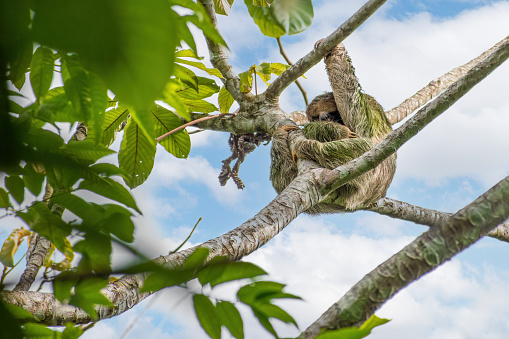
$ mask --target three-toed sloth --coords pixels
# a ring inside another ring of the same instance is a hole
[[[295,126],[278,128],[273,136],[273,144],[271,150],[271,167],[270,178],[275,189],[279,194],[297,175],[297,166],[294,159],[308,159],[314,161],[324,168],[333,169],[358,157],[370,149],[393,130],[381,105],[370,95],[363,93],[348,55],[343,45],[339,44],[325,55],[325,64],[333,92],[323,94],[316,97],[308,106],[306,113],[310,122],[304,127],[303,131],[307,139],[299,141],[291,154],[287,140],[288,134]],[[326,199],[306,211],[311,214],[340,212],[362,208],[384,197],[393,177],[396,166],[396,154],[393,154],[375,168],[347,183],[328,195]]]

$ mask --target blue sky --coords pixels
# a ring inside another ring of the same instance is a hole
[[[392,108],[433,79],[473,58],[509,34],[509,1],[403,1],[390,1],[345,41],[364,90],[375,97],[386,109]],[[509,63],[498,69],[399,151],[396,175],[387,196],[424,207],[453,212],[470,202],[509,173],[509,96]],[[217,180],[222,160],[230,155],[226,133],[204,132],[192,135],[192,150],[188,160],[175,159],[161,148],[156,155],[156,165],[148,181],[133,192],[145,216],[137,219],[137,245],[151,257],[166,254],[184,240],[199,217],[204,217],[187,246],[191,246],[222,234],[246,221],[276,196],[269,182],[270,146],[261,146],[248,155],[239,172],[247,188],[240,192],[230,183],[222,188]],[[282,303],[296,319],[302,331],[362,277],[428,228],[367,212],[313,217],[302,215],[267,245],[246,259],[258,264],[270,273],[269,279],[286,283],[288,292],[302,296],[305,300]],[[506,286],[509,276],[509,244],[491,239],[484,239],[435,271],[414,283],[383,306],[376,314],[394,320],[374,331],[370,338],[502,338],[509,332],[509,293]],[[82,338],[118,338],[132,321],[137,321],[125,338],[207,338],[195,319],[189,296],[181,290],[171,289],[162,292],[155,301],[147,300],[119,317],[99,323]],[[220,29],[231,49],[231,61],[237,73],[262,62],[283,62],[274,39],[264,38],[248,16],[243,2],[238,0],[229,17],[219,18]],[[293,62],[310,51],[317,40],[328,35],[361,6],[363,1],[316,1],[314,25],[304,33],[282,39]],[[322,62],[307,73],[301,82],[311,98],[330,89]],[[302,98],[295,86],[290,86],[281,97],[281,107],[288,112],[305,109]],[[244,311],[246,339],[271,337],[256,322],[249,312]],[[282,336],[294,336],[301,332],[274,321]],[[232,299],[234,286],[226,286],[215,297]],[[204,40],[198,37],[200,55],[208,57]],[[117,253],[114,259],[121,263],[123,254]]]

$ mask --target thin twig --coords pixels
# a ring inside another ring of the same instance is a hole
[[[223,113],[221,114],[215,115],[211,115],[201,118],[192,121],[182,125],[164,134],[157,138],[156,137],[156,142],[160,143],[159,142],[166,137],[174,133],[187,127],[195,124],[199,122],[219,117],[230,116],[234,116],[237,114],[233,113]]]
[[[201,221],[202,219],[202,217],[200,217],[187,237],[176,249],[170,252],[170,254],[173,253],[178,252],[183,245],[190,239],[196,228]]]
[[[286,54],[283,48],[283,46],[280,37],[276,38],[279,47],[280,53],[283,57],[284,58],[288,65],[292,66],[293,64]],[[307,94],[303,87],[300,83],[299,80],[295,80],[295,83],[301,92],[303,96],[303,98],[305,102],[306,108],[309,104]]]

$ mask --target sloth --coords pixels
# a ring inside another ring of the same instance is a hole
[[[381,105],[371,96],[362,91],[350,59],[343,45],[339,44],[325,55],[325,65],[333,92],[326,93],[318,96],[308,105],[306,112],[309,122],[302,130],[307,139],[297,142],[292,153],[288,145],[288,133],[297,128],[293,125],[283,126],[274,132],[271,153],[271,165],[270,178],[275,189],[279,193],[286,188],[297,175],[298,171],[295,159],[306,159],[314,161],[323,168],[333,169],[358,157],[370,149],[393,130]],[[396,157],[394,153],[375,168],[349,182],[332,192],[320,203],[307,210],[308,214],[333,213],[351,211],[365,207],[385,196],[394,174],[396,166]],[[314,46],[316,48],[321,41]]]

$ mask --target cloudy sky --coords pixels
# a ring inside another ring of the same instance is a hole
[[[392,108],[433,79],[475,57],[509,34],[509,2],[481,1],[390,1],[363,26],[345,41],[364,90],[372,95],[387,109]],[[399,151],[396,175],[387,196],[424,207],[453,212],[470,202],[509,173],[509,95],[509,63],[497,70]],[[301,296],[305,300],[282,303],[297,320],[300,330],[274,322],[281,336],[295,336],[307,327],[361,278],[424,231],[425,227],[366,212],[349,215],[334,215],[322,217],[300,216],[272,241],[246,259],[259,265],[270,273],[269,279],[287,284],[287,291]],[[138,220],[138,244],[148,253],[155,256],[164,253],[182,241],[200,216],[204,218],[188,246],[219,235],[239,225],[264,207],[275,195],[269,181],[269,146],[262,146],[248,156],[239,172],[247,187],[239,192],[233,185],[219,186],[217,179],[222,160],[229,155],[226,134],[206,132],[195,135],[189,160],[178,160],[162,152],[158,152],[155,170],[147,183],[134,191],[146,217]],[[438,269],[413,284],[384,305],[376,314],[393,320],[374,331],[371,338],[503,338],[509,331],[509,293],[504,283],[509,279],[508,244],[491,239],[484,239]],[[207,338],[194,317],[189,294],[170,289],[152,301],[148,300],[120,317],[97,325],[85,338],[111,338],[125,331],[129,322],[138,319],[126,338]],[[238,73],[263,62],[283,62],[274,40],[263,37],[249,17],[241,1],[235,3],[231,15],[220,19],[220,27],[231,49],[231,62]],[[287,52],[294,61],[309,52],[316,41],[328,35],[361,6],[364,1],[315,1],[314,25],[304,33],[282,39]],[[306,74],[301,82],[311,98],[330,89],[322,62]],[[305,109],[302,97],[295,86],[290,86],[281,98],[281,107],[288,112]],[[247,339],[271,337],[245,309],[245,330]],[[218,298],[233,299],[232,285],[213,294]],[[203,42],[201,55],[208,56]]]
[[[390,1],[344,42],[349,52],[364,90],[375,97],[387,110],[393,107],[435,78],[475,57],[509,34],[509,2],[481,0]],[[399,151],[396,175],[387,195],[419,206],[453,212],[467,204],[509,174],[509,63],[505,63]],[[247,187],[241,192],[231,183],[222,188],[217,180],[222,160],[230,155],[226,133],[205,132],[192,135],[192,150],[188,160],[176,159],[159,149],[155,167],[148,181],[133,192],[144,213],[144,218],[137,218],[137,244],[146,254],[154,257],[169,252],[184,240],[199,217],[204,218],[187,246],[198,244],[238,226],[256,213],[276,196],[269,182],[269,146],[261,146],[247,157],[239,173]],[[300,216],[272,241],[246,259],[259,265],[270,273],[268,279],[287,284],[286,291],[303,297],[304,301],[290,301],[281,303],[299,323],[299,330],[273,321],[281,336],[296,336],[310,324],[366,274],[425,231],[425,227],[366,212],[345,215],[338,214],[320,217]],[[378,316],[393,319],[389,323],[376,329],[370,337],[374,339],[397,338],[504,338],[509,331],[509,290],[506,286],[509,276],[509,244],[491,239],[484,239],[398,294],[377,311]],[[169,289],[147,300],[119,317],[99,323],[82,338],[118,338],[125,332],[125,338],[208,338],[199,326],[191,306],[191,295],[181,290]],[[250,65],[266,62],[283,62],[274,39],[263,37],[251,20],[242,1],[237,0],[229,17],[220,18],[220,29],[231,49],[231,62],[237,72],[246,71]],[[328,35],[361,6],[365,1],[314,1],[315,15],[313,26],[300,35],[282,38],[287,54],[295,61],[309,52],[316,41]],[[301,82],[311,98],[331,89],[322,62],[307,73]],[[296,86],[290,86],[281,97],[281,107],[288,112],[305,109],[304,102]],[[267,338],[271,336],[256,322],[249,310],[244,310],[246,338]],[[214,297],[233,300],[232,285],[214,292]],[[204,41],[199,39],[201,56],[208,56]]]

